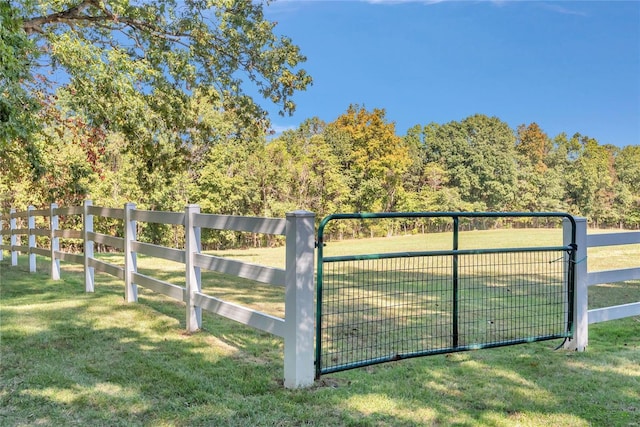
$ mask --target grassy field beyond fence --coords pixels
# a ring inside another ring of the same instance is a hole
[[[24,257],[18,267],[10,267],[7,258],[0,262],[0,426],[68,426],[394,426],[640,426],[640,321],[638,317],[591,325],[588,351],[581,353],[554,350],[562,340],[413,359],[323,376],[312,389],[288,390],[283,387],[283,340],[204,312],[203,331],[191,335],[185,334],[185,305],[140,288],[139,304],[124,303],[122,282],[107,275],[96,274],[96,293],[86,294],[80,268],[63,264],[63,281],[50,281],[45,273],[28,274]],[[282,316],[283,290],[258,286],[239,279],[206,274],[204,286],[213,294]],[[592,287],[589,298],[594,307],[640,301],[640,281]],[[228,252],[224,255],[276,265],[284,261],[282,248]],[[158,278],[179,283],[183,279],[179,268],[159,270],[167,263],[141,258],[140,270],[155,271]],[[604,248],[589,255],[597,269],[617,268],[620,257],[609,260]],[[639,251],[634,245],[619,255],[637,263]],[[330,243],[328,250],[350,252],[339,243]],[[490,235],[495,242],[507,237],[499,231]],[[47,272],[45,260],[39,260],[38,271]],[[378,250],[371,241],[366,250]],[[388,249],[391,240],[379,244]]]

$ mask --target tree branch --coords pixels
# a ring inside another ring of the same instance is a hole
[[[23,29],[28,34],[38,33],[43,34],[45,25],[54,24],[66,24],[72,26],[74,23],[83,22],[91,23],[97,25],[96,23],[111,21],[125,25],[135,30],[147,31],[158,37],[166,39],[174,42],[180,42],[181,38],[189,37],[189,34],[164,31],[153,23],[135,19],[125,16],[117,16],[110,11],[98,0],[83,0],[78,4],[66,10],[43,16],[28,18],[23,21]],[[94,15],[85,12],[92,6],[102,13]]]
[[[42,27],[48,24],[63,23],[70,24],[79,21],[95,21],[97,17],[83,14],[91,6],[97,6],[96,0],[84,0],[75,6],[63,11],[43,16],[29,18],[24,20],[23,25],[23,29],[27,34],[38,33],[43,33]],[[100,17],[103,19],[106,17]]]

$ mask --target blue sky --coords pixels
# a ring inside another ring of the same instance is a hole
[[[576,132],[595,138],[602,144],[640,145],[640,1],[577,2],[515,1],[276,1],[265,8],[266,18],[277,22],[276,33],[291,37],[309,59],[303,66],[314,78],[314,86],[296,96],[297,110],[293,117],[279,117],[274,107],[271,114],[274,130],[296,128],[303,120],[316,116],[329,123],[346,111],[350,104],[358,104],[368,109],[385,108],[387,120],[395,123],[399,136],[416,124],[445,123],[479,113],[500,118],[512,127],[536,121],[551,138],[563,131],[570,135]]]

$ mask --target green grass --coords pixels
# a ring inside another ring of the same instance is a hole
[[[124,303],[122,282],[103,274],[96,274],[96,293],[86,295],[79,267],[63,265],[62,281],[50,281],[44,273],[28,274],[23,257],[18,267],[9,267],[7,258],[0,263],[0,426],[42,425],[141,426],[255,425],[270,426],[336,425],[367,426],[457,425],[464,426],[640,426],[640,317],[591,325],[588,351],[581,353],[554,350],[559,340],[486,350],[419,358],[327,375],[307,390],[288,390],[283,388],[283,340],[224,319],[204,314],[203,331],[190,335],[185,333],[185,305],[140,288],[139,304]],[[211,292],[282,316],[283,290],[224,276],[205,275],[204,280]],[[599,286],[589,295],[601,305],[640,301],[640,282]],[[240,259],[282,266],[285,257],[282,248],[225,252]],[[141,270],[164,268],[160,279],[181,283],[180,269],[165,262],[141,257]],[[394,247],[396,239],[382,239],[378,242],[354,242],[364,251],[381,252]],[[497,245],[505,243],[507,233],[469,232],[468,245],[474,244],[474,234],[487,236]],[[336,253],[349,253],[349,242],[334,242],[326,248]],[[596,253],[591,255],[603,268],[618,268]],[[635,246],[624,254],[637,263]],[[40,260],[39,271],[47,272],[46,260]]]

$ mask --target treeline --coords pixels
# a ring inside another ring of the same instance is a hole
[[[24,210],[29,204],[40,208],[54,202],[62,206],[78,205],[86,198],[101,206],[120,207],[126,202],[135,202],[140,209],[182,211],[187,203],[198,203],[204,213],[281,217],[288,211],[303,209],[315,212],[318,219],[335,212],[434,211],[563,211],[587,217],[592,226],[640,229],[640,146],[614,147],[580,134],[548,136],[535,122],[512,129],[498,118],[476,115],[455,122],[412,127],[403,137],[396,134],[395,125],[386,119],[384,110],[352,106],[331,124],[312,117],[297,128],[270,139],[230,132],[215,140],[200,141],[192,134],[185,143],[166,142],[157,134],[152,145],[130,146],[119,133],[89,126],[76,116],[66,116],[56,109],[46,111],[47,118],[34,143],[5,150],[0,181],[1,208],[4,214],[12,207]],[[210,248],[263,243],[254,236],[241,237],[219,233],[204,236]],[[141,238],[152,241],[180,241],[176,228],[149,226],[141,229]],[[355,224],[345,234],[386,233],[390,230],[359,230]],[[119,228],[119,223],[97,224],[97,228]]]
[[[295,112],[294,96],[312,84],[312,77],[301,67],[307,59],[289,37],[275,34],[276,23],[265,19],[262,2],[171,2],[157,0],[94,2],[96,1],[0,1],[0,212],[53,203],[69,207],[91,198],[96,206],[119,207],[134,201],[140,209],[179,211],[188,203],[200,204],[203,212],[280,217],[290,210],[305,209],[315,212],[319,219],[333,212],[376,211],[564,211],[587,217],[594,226],[640,228],[640,148],[602,145],[583,134],[548,136],[534,123],[512,129],[498,118],[476,115],[457,122],[417,126],[400,136],[383,111],[351,106],[331,124],[313,118],[275,138],[264,134],[270,123],[261,103],[277,106],[282,115]],[[341,235],[384,234],[413,231],[428,225],[409,221],[397,228],[353,223],[335,231]],[[180,228],[139,225],[139,238],[150,241],[180,245]],[[218,233],[204,236],[207,245],[217,247],[264,243],[261,237]],[[122,225],[116,221],[95,223],[97,231],[114,232]]]

